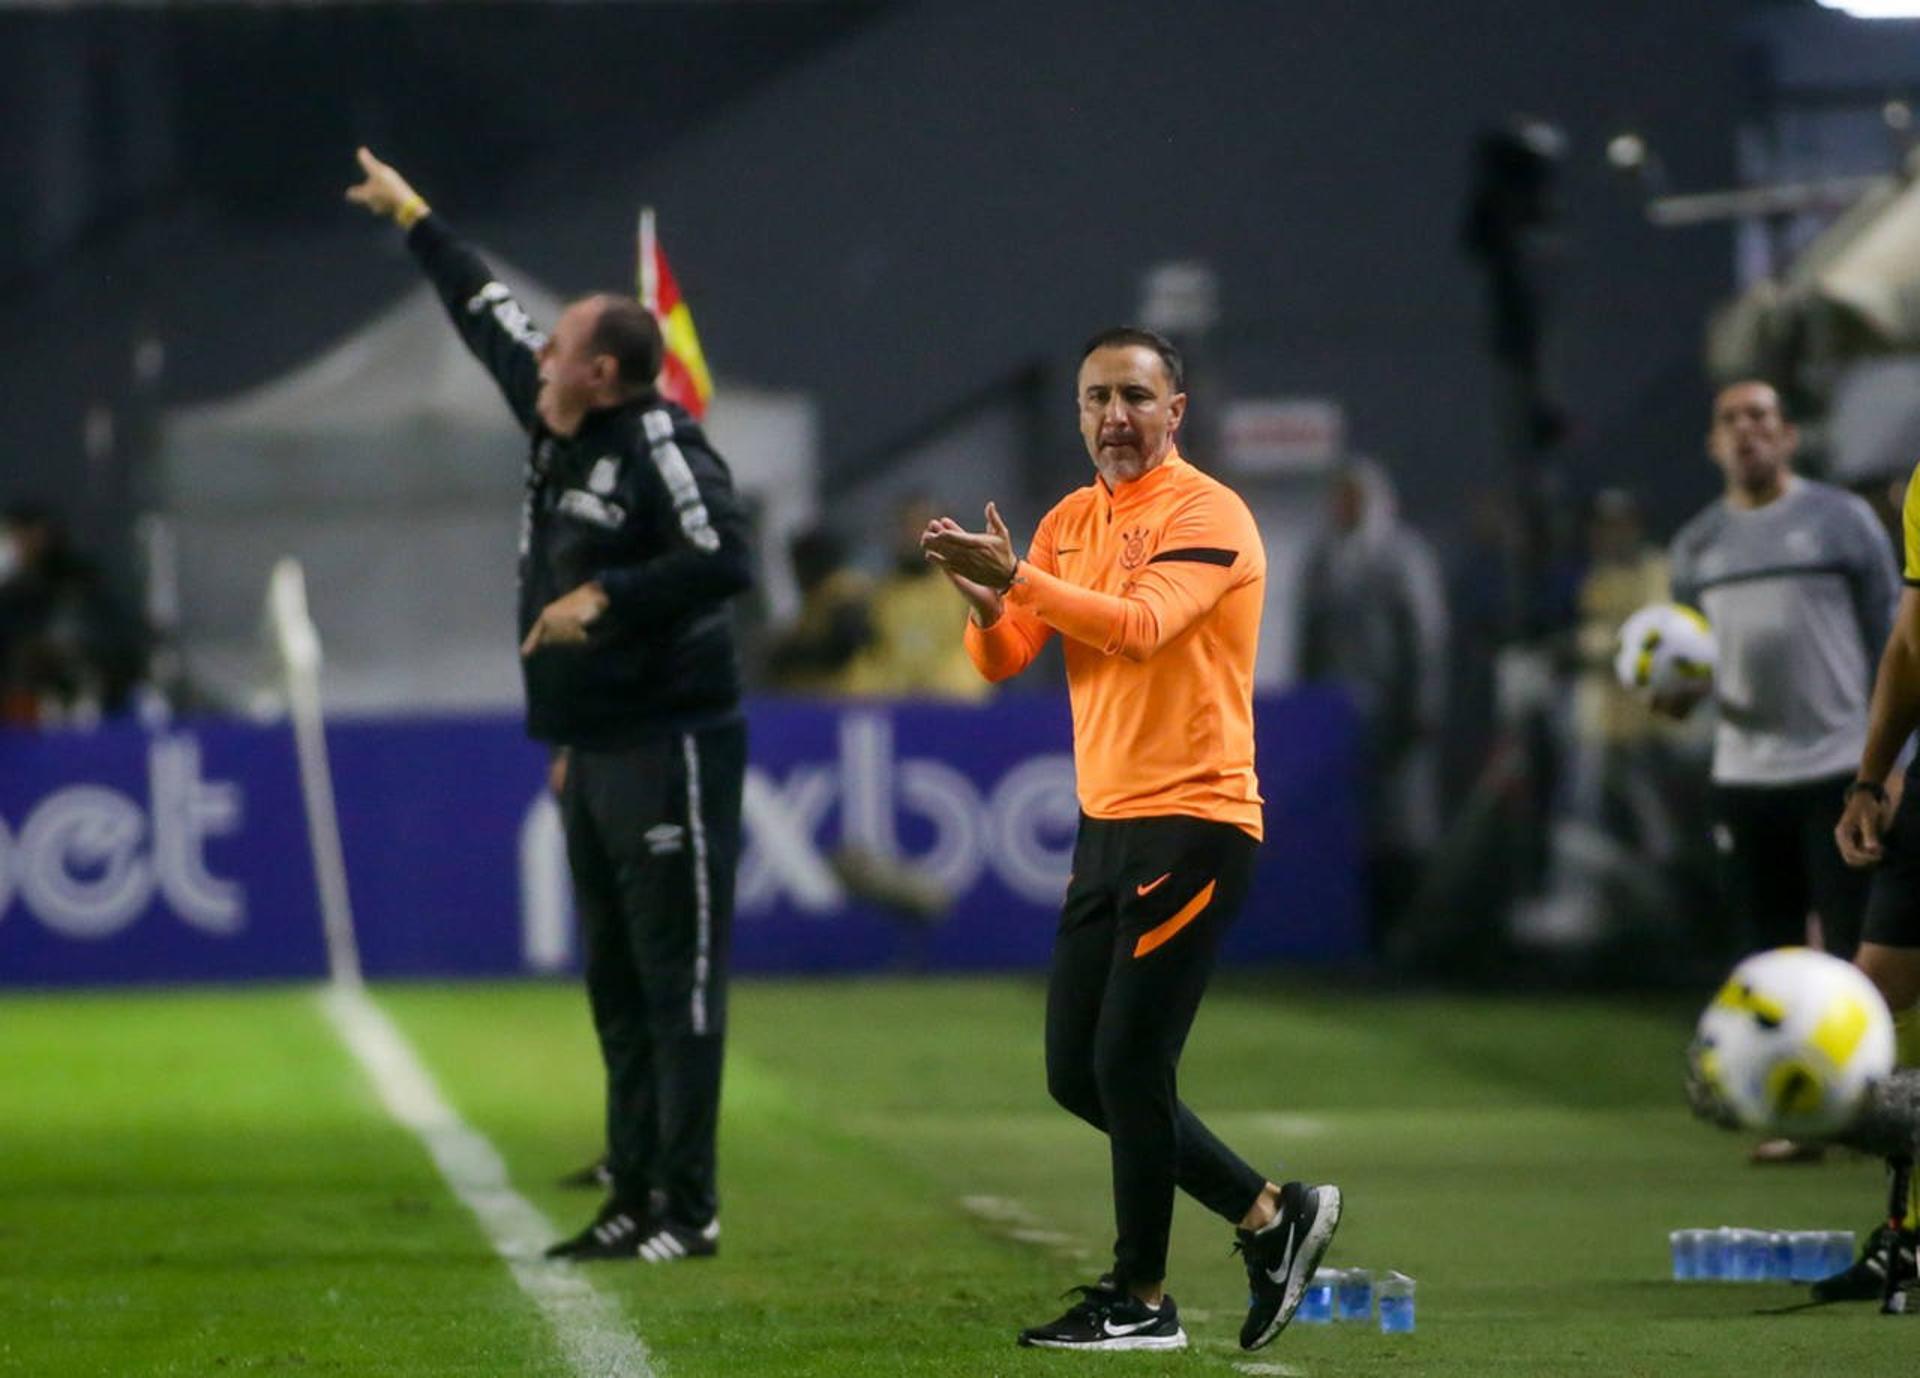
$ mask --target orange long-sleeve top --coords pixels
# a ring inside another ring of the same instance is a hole
[[[1262,802],[1255,773],[1252,686],[1266,571],[1265,552],[1256,524],[1240,496],[1173,453],[1140,478],[1110,491],[1102,479],[1069,494],[1040,522],[997,621],[983,629],[969,617],[965,634],[968,653],[985,678],[998,682],[1022,671],[1056,632],[1062,636],[1071,697],[1078,796],[1085,815],[1107,819],[1177,814],[1231,823],[1257,839],[1263,835]]]

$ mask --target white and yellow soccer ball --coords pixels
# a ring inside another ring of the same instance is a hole
[[[1851,963],[1807,947],[1786,947],[1757,954],[1741,961],[1701,1016],[1690,1055],[1696,1077],[1748,1128],[1792,1138],[1815,1139],[1843,1131],[1860,1110],[1872,1084],[1894,1069],[1895,1030],[1885,1002],[1870,980]]]
[[[1710,690],[1717,659],[1717,642],[1707,619],[1694,608],[1675,603],[1659,603],[1640,608],[1622,624],[1614,664],[1616,676],[1623,688],[1650,697],[1673,696],[1700,697]]]

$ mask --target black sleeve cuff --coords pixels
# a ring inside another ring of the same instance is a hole
[[[414,223],[405,233],[405,241],[411,250],[423,257],[455,239],[453,232],[437,212],[429,211]]]

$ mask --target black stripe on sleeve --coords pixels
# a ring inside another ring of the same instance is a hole
[[[1238,552],[1220,548],[1192,547],[1161,551],[1148,560],[1149,564],[1165,562],[1192,562],[1227,567],[1233,566]]]
[[[1840,563],[1771,566],[1737,571],[1715,578],[1695,581],[1694,590],[1697,597],[1709,590],[1730,585],[1765,580],[1829,577],[1847,577],[1850,567]]]

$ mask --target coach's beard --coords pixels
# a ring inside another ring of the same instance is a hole
[[[1103,439],[1096,449],[1094,460],[1097,470],[1110,486],[1134,481],[1146,473],[1150,467],[1147,455],[1136,437],[1110,441]]]

